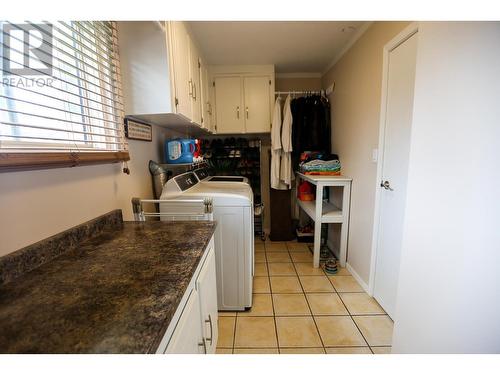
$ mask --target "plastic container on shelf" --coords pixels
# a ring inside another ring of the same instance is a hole
[[[184,164],[193,162],[194,154],[196,150],[196,139],[173,139],[165,142],[165,155],[166,163],[171,164]]]

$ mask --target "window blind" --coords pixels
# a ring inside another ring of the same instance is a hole
[[[80,21],[76,22],[49,22],[15,24],[8,22],[0,22],[1,29],[2,73],[0,89],[0,153],[53,153],[118,152],[125,153],[128,160],[128,148],[123,129],[123,110],[116,23],[106,21]]]

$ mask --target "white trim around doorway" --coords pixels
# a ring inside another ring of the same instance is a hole
[[[387,93],[389,62],[389,53],[416,33],[418,32],[418,22],[413,22],[403,30],[383,47],[383,64],[382,81],[381,104],[379,128],[378,156],[377,165],[377,171],[375,185],[375,197],[374,216],[372,238],[372,246],[369,281],[368,286],[368,294],[373,297],[376,268],[376,263],[379,240],[380,205],[380,196],[381,191],[379,185],[382,178],[382,171],[384,156],[385,124],[386,120]]]

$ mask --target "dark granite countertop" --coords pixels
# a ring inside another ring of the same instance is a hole
[[[215,222],[153,222],[139,223],[125,222],[121,226],[107,230],[35,269],[5,284],[0,286],[0,353],[150,353],[155,352],[191,279],[215,228]]]

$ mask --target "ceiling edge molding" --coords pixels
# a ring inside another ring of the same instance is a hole
[[[321,78],[323,74],[320,72],[300,72],[296,73],[276,73],[275,77],[278,79],[295,78]]]
[[[366,31],[374,22],[375,21],[370,21],[365,24],[359,29],[356,32],[349,40],[339,53],[337,53],[330,63],[327,66],[323,71],[321,75],[324,76],[342,57],[355,43]]]

